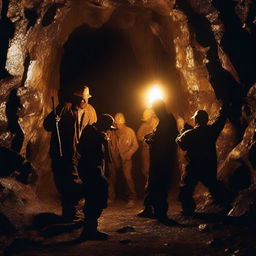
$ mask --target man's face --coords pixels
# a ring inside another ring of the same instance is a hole
[[[78,107],[81,109],[85,108],[85,107],[88,102],[88,98],[81,98],[80,103]]]
[[[115,123],[115,127],[118,129],[122,129],[125,125],[124,123]]]

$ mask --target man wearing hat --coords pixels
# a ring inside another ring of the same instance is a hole
[[[110,201],[114,201],[116,196],[115,189],[117,174],[118,170],[122,171],[122,173],[125,179],[128,190],[127,194],[128,198],[127,207],[133,207],[135,203],[136,197],[136,192],[134,180],[132,176],[133,158],[134,153],[138,150],[138,144],[137,140],[136,135],[133,129],[127,126],[126,123],[125,117],[123,113],[120,112],[116,114],[114,119],[115,121],[116,130],[112,131],[108,134],[110,139],[109,144],[111,156],[112,161],[108,163],[109,169],[109,197]]]
[[[61,198],[62,210],[62,215],[66,221],[73,221],[76,217],[77,210],[76,206],[81,196],[81,185],[79,184],[79,180],[76,168],[76,161],[77,147],[83,128],[89,124],[93,124],[98,120],[94,108],[88,103],[88,99],[92,96],[89,93],[89,88],[86,86],[81,86],[74,91],[69,101],[58,105],[56,108],[56,113],[53,111],[44,119],[44,127],[47,131],[52,132],[50,147],[50,153],[55,184]],[[57,121],[58,131],[56,128],[56,123]]]
[[[226,106],[222,106],[219,115],[215,121],[215,122],[210,125],[207,124],[209,119],[207,111],[201,110],[196,111],[193,116],[195,123],[195,127],[187,125],[187,129],[183,130],[177,138],[176,141],[182,150],[186,151],[186,156],[187,164],[181,179],[179,198],[181,202],[184,215],[193,215],[196,207],[193,197],[194,190],[198,182],[201,181],[209,190],[215,202],[224,206],[228,200],[227,198],[227,194],[223,187],[217,179],[217,165],[216,142],[225,124],[227,117],[227,110]]]
[[[138,217],[149,218],[156,218],[160,222],[167,225],[172,225],[177,224],[169,218],[167,214],[169,205],[168,204],[168,195],[171,183],[170,184],[171,178],[175,170],[177,157],[176,153],[177,149],[177,146],[175,142],[178,132],[177,127],[176,120],[173,114],[167,112],[165,102],[161,100],[156,100],[151,107],[159,120],[159,122],[154,132],[145,138],[147,143],[149,144],[150,158],[150,165],[146,193],[144,201],[144,210],[137,214]]]

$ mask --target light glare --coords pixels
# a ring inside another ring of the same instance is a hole
[[[148,95],[148,100],[151,107],[153,103],[153,102],[160,99],[163,100],[164,96],[163,97],[163,93],[161,89],[158,85],[155,85],[155,86],[151,88]]]

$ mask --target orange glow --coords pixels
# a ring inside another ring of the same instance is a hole
[[[158,85],[157,84],[153,86],[148,92],[147,99],[149,108],[150,107],[151,107],[154,101],[160,99],[164,100],[164,94],[162,88]]]

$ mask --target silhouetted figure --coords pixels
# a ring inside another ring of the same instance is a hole
[[[79,238],[80,241],[91,240],[104,240],[108,238],[108,235],[97,230],[98,224],[98,219],[102,213],[103,209],[107,207],[108,191],[108,185],[105,176],[104,152],[107,144],[107,139],[106,132],[113,127],[114,121],[113,117],[107,114],[103,114],[94,125],[89,125],[84,128],[78,146],[78,150],[80,157],[78,164],[78,170],[79,176],[83,182],[85,197],[84,213],[85,217],[84,228]]]
[[[193,116],[196,124],[195,128],[187,126],[187,130],[183,130],[176,140],[177,144],[181,147],[182,150],[186,151],[186,156],[187,164],[181,178],[179,198],[182,204],[183,214],[186,215],[193,215],[196,206],[193,197],[194,190],[198,182],[201,181],[209,190],[215,202],[221,205],[225,205],[227,198],[227,193],[224,188],[217,179],[217,164],[216,143],[217,139],[225,124],[227,117],[227,109],[223,106],[220,111],[219,115],[213,124],[207,126],[208,120],[208,115],[206,111],[202,110],[197,110]]]
[[[13,89],[10,93],[8,100],[6,104],[6,114],[8,121],[8,128],[10,132],[14,135],[14,137],[11,144],[11,149],[19,153],[20,153],[24,140],[24,134],[19,124],[18,120],[19,118],[17,113],[22,107],[22,105],[18,96],[17,95],[17,89]]]
[[[134,206],[134,202],[136,198],[136,194],[135,185],[132,175],[132,168],[133,164],[132,162],[132,158],[134,154],[138,148],[138,144],[137,139],[135,133],[132,128],[128,127],[125,123],[126,121],[124,115],[121,113],[117,113],[115,116],[115,125],[117,129],[109,132],[108,134],[109,138],[109,142],[111,155],[111,162],[109,162],[109,197],[112,202],[116,198],[115,188],[117,173],[118,170],[121,170],[124,176],[128,189],[128,201],[127,206],[130,207]]]
[[[146,191],[146,196],[144,202],[145,208],[142,212],[137,215],[140,217],[153,218],[157,218],[161,222],[165,223],[169,220],[167,216],[168,206],[168,193],[170,184],[170,180],[173,170],[176,166],[176,153],[177,147],[175,140],[178,134],[176,121],[173,115],[168,113],[166,110],[165,103],[160,100],[156,100],[153,105],[153,109],[156,115],[159,119],[159,123],[155,131],[151,136],[147,136],[146,141],[150,146],[150,165],[148,183]]]
[[[71,101],[57,106],[56,111],[57,116],[55,116],[53,110],[45,119],[44,124],[44,128],[52,133],[50,145],[50,154],[52,162],[52,168],[56,187],[61,197],[62,209],[62,214],[66,221],[70,221],[75,220],[77,211],[76,206],[81,196],[81,186],[76,167],[77,165],[76,161],[77,145],[83,129],[86,125],[94,123],[97,119],[95,109],[88,103],[88,99],[92,96],[89,93],[89,89],[87,86],[83,86],[76,91],[75,91],[70,100]],[[56,126],[56,120],[58,123],[61,145],[61,149],[60,146]],[[62,152],[62,157],[60,154],[60,148]]]
[[[149,146],[146,142],[144,137],[148,134],[149,134],[153,133],[158,124],[158,119],[152,109],[145,109],[142,116],[142,123],[139,128],[137,132],[137,138],[140,143],[141,151],[141,172],[147,180],[148,176],[149,169],[150,163],[150,159]]]

